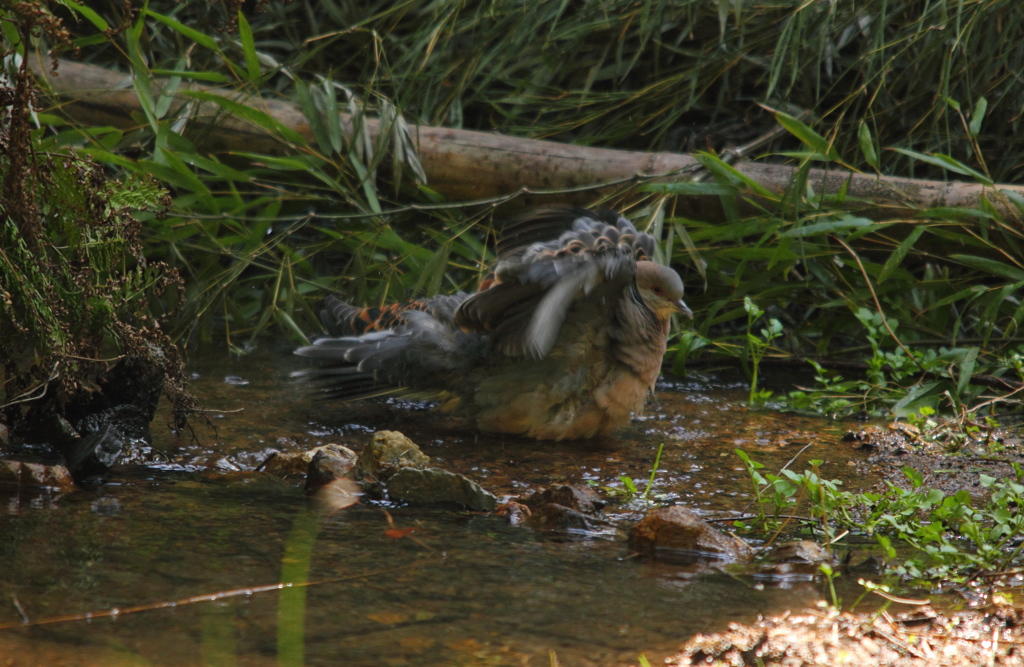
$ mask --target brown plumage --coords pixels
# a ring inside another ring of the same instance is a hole
[[[654,239],[612,211],[545,207],[506,223],[496,249],[498,257],[493,276],[477,294],[460,293],[378,308],[361,309],[329,296],[321,316],[329,335],[295,351],[298,355],[320,360],[321,366],[298,373],[313,382],[326,396],[350,400],[388,394],[434,395],[444,399],[443,407],[470,417],[482,431],[520,434],[541,439],[576,439],[609,433],[640,412],[658,376],[673,313],[692,316],[683,300],[683,284],[675,270],[652,263]]]

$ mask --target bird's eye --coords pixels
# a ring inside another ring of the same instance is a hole
[[[652,287],[652,291],[657,295],[661,295],[663,292],[663,288],[659,285],[655,285]]]

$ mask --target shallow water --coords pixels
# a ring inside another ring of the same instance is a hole
[[[803,470],[810,459],[824,459],[821,475],[854,483],[849,457],[858,456],[839,440],[850,425],[746,409],[744,385],[706,378],[662,385],[655,406],[615,438],[595,443],[541,443],[475,433],[467,424],[413,403],[345,407],[306,401],[288,381],[288,373],[301,365],[282,349],[235,360],[214,352],[193,360],[194,386],[213,427],[196,425],[197,442],[167,432],[165,412],[154,421],[155,447],[163,453],[151,465],[117,468],[104,483],[58,497],[32,493],[7,498],[8,513],[0,515],[0,625],[47,618],[119,608],[117,616],[0,630],[0,661],[8,665],[146,665],[550,665],[554,654],[561,665],[635,665],[641,652],[654,664],[695,632],[722,630],[727,623],[808,605],[822,597],[822,582],[792,581],[785,587],[764,587],[709,567],[686,567],[632,560],[624,543],[627,527],[652,505],[638,501],[606,507],[610,528],[600,535],[553,535],[510,526],[502,517],[458,511],[361,504],[326,517],[317,515],[296,480],[283,480],[255,470],[274,451],[301,451],[333,441],[358,450],[375,429],[402,430],[442,467],[468,474],[502,499],[559,482],[587,483],[621,491],[623,474],[644,490],[659,443],[665,447],[650,493],[659,502],[681,503],[710,516],[729,516],[749,506],[749,483],[734,449],[740,446],[773,472],[799,454],[795,469]],[[234,595],[185,605],[188,597],[260,587],[286,580],[315,582],[306,587]],[[128,613],[133,605],[182,600],[174,607]]]

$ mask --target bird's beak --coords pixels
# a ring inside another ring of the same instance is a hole
[[[676,312],[678,312],[684,319],[689,320],[693,318],[693,314],[691,310],[685,303],[682,299],[671,302]]]

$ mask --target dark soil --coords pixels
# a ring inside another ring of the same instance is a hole
[[[1024,438],[1012,432],[994,432],[989,437],[954,445],[941,429],[930,435],[924,435],[914,426],[902,423],[895,423],[886,427],[875,426],[848,433],[844,440],[854,448],[869,450],[869,455],[860,468],[867,474],[878,476],[904,489],[911,485],[903,471],[903,467],[911,467],[922,474],[924,486],[938,489],[950,495],[967,488],[974,496],[984,493],[979,479],[982,474],[1004,479],[1017,477],[1012,463],[1024,466]]]

